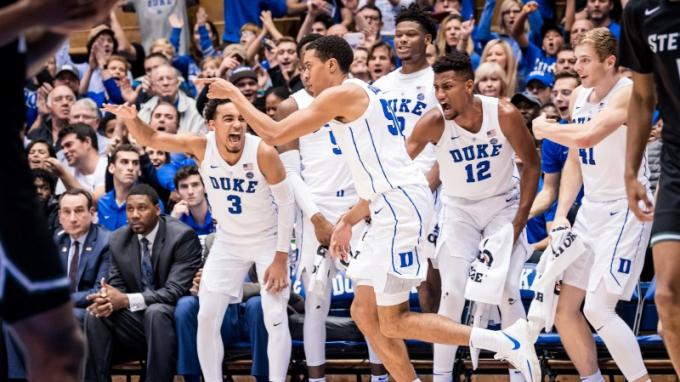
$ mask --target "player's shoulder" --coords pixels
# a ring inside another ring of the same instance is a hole
[[[258,159],[265,159],[270,160],[275,157],[279,158],[278,157],[279,154],[275,147],[266,143],[265,141],[254,135],[246,134],[248,138],[257,141],[257,155]]]
[[[638,0],[634,1],[628,1],[628,2],[625,8],[625,12],[630,16],[637,18],[641,17],[646,14],[646,10],[650,10],[660,5],[661,5],[659,0]]]

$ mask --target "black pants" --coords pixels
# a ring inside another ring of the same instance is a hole
[[[108,382],[110,378],[110,372],[112,356],[115,348],[117,353],[123,353],[133,358],[137,355],[145,355],[147,364],[146,373],[146,382],[172,382],[175,373],[176,363],[176,339],[174,325],[174,306],[165,304],[152,304],[142,311],[132,312],[126,309],[115,312],[107,318],[97,318],[91,315],[85,316],[85,330],[88,347],[85,382]],[[119,355],[115,358],[125,359]]]
[[[47,227],[46,218],[37,198],[25,151],[17,131],[9,125],[0,126],[0,163],[2,163],[2,181],[0,185],[0,254],[0,299],[0,314],[7,323],[12,323],[59,306],[70,300],[68,279],[54,243]]]

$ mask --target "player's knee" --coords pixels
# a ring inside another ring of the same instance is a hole
[[[403,318],[405,314],[404,312],[390,309],[383,309],[378,316],[381,334],[389,338],[400,338],[403,334]]]
[[[588,321],[596,330],[600,330],[605,324],[611,315],[611,314],[604,305],[600,305],[586,299],[583,309],[583,313]]]
[[[362,304],[353,303],[350,308],[350,313],[352,318],[363,334],[375,332],[379,330],[377,318],[377,314],[374,307],[367,306]]]
[[[661,283],[658,283],[656,289],[654,298],[660,315],[662,319],[666,316],[676,316],[678,311],[680,308],[680,292],[677,287],[673,287],[672,285],[665,285]],[[665,323],[669,325],[669,322]]]

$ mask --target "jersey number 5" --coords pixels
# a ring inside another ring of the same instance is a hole
[[[384,115],[392,123],[387,126],[390,134],[395,136],[402,135],[404,129],[405,121],[404,117],[398,116],[394,113],[387,100],[383,99],[380,99]]]
[[[235,195],[229,195],[226,200],[232,203],[231,207],[228,208],[228,212],[232,214],[241,214],[242,212],[241,198],[239,196]]]

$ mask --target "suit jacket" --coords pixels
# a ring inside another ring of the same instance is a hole
[[[86,308],[91,302],[86,300],[86,296],[97,291],[99,287],[99,281],[108,275],[109,269],[109,240],[110,232],[96,224],[92,224],[82,245],[81,250],[78,271],[76,278],[76,291],[71,294],[72,300],[77,308]],[[71,245],[71,237],[62,230],[55,237],[55,241],[57,245],[62,262],[67,270],[68,268],[68,256]]]
[[[110,244],[110,257],[109,284],[125,293],[142,293],[147,306],[156,303],[175,305],[178,299],[186,294],[191,286],[192,280],[201,263],[201,245],[196,232],[177,219],[164,215],[159,218],[159,228],[151,252],[151,260],[157,289],[153,290],[143,291],[142,286],[140,245],[138,237],[127,225],[118,229],[111,235]]]

